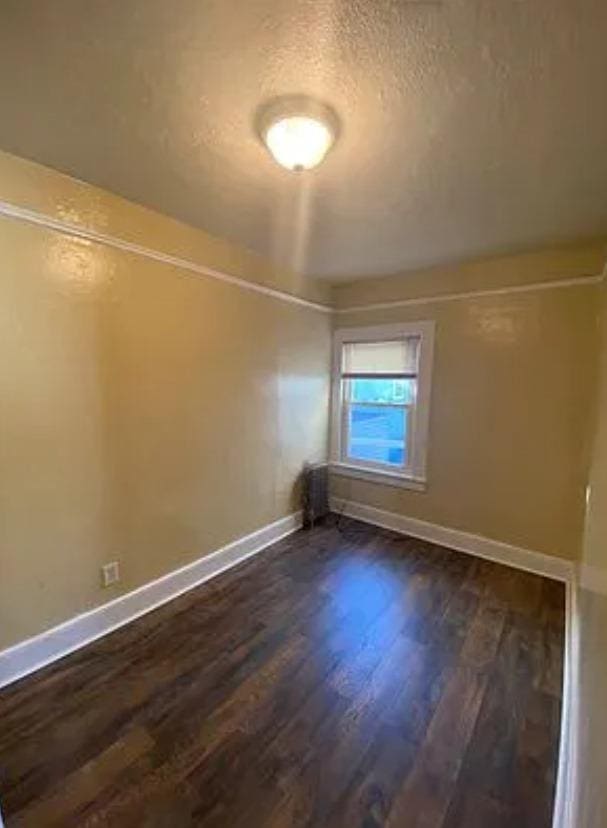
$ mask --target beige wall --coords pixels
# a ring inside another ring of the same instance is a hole
[[[578,733],[576,778],[578,782],[574,819],[577,828],[596,828],[607,824],[607,717],[605,711],[607,700],[607,285],[601,288],[601,331],[599,396],[590,480],[588,514],[581,569],[581,585],[577,600],[579,646],[577,670],[578,683],[575,689],[575,707],[578,717],[576,728]]]
[[[192,560],[295,509],[294,483],[303,462],[326,457],[330,315],[260,294],[132,253],[17,219],[0,217],[0,326],[2,330],[0,434],[0,647],[12,644]],[[567,558],[576,558],[580,551],[595,371],[597,285],[580,284],[573,287],[462,299],[337,314],[335,323],[347,326],[422,319],[437,320],[427,491],[421,493],[334,477],[333,490],[339,496]],[[326,301],[326,287],[315,286],[248,253],[123,200],[30,163],[0,153],[0,200],[183,258],[313,301]],[[604,246],[594,244],[486,263],[488,287],[559,278],[575,279],[597,273]],[[382,295],[366,282],[334,290],[337,307],[408,294],[399,280],[378,280]],[[426,281],[428,292],[479,287],[483,268],[477,262],[459,276],[436,273]],[[122,565],[120,586],[100,589],[100,564],[116,558]]]
[[[550,248],[518,255],[490,258],[461,263],[448,267],[442,267],[413,271],[401,275],[354,281],[334,287],[332,293],[333,301],[336,308],[348,308],[370,304],[439,296],[456,292],[469,292],[518,288],[534,284],[543,284],[556,281],[581,279],[600,275],[607,255],[607,241],[602,238],[578,244]]]
[[[604,281],[599,290],[599,306],[600,314],[599,337],[598,384],[598,402],[596,408],[589,486],[588,512],[584,544],[582,564],[583,568],[582,572],[586,581],[600,581],[603,591],[607,592],[607,283]]]
[[[149,259],[16,220],[0,217],[0,327],[4,333],[0,353],[0,648],[16,642],[139,585],[295,510],[294,486],[303,462],[326,457],[330,315],[275,299]],[[0,155],[0,198],[132,239],[156,249],[175,250],[255,281],[260,261],[247,270],[250,255],[109,195],[22,161]],[[118,588],[100,588],[100,564],[118,558],[123,576]],[[293,292],[289,274],[282,277],[267,267],[274,287]]]
[[[220,270],[236,277],[321,303],[329,302],[330,290],[326,284],[312,280],[283,267],[278,267],[255,253],[119,197],[104,190],[86,184],[34,163],[0,151],[0,200],[24,207],[83,228],[103,233],[208,267]]]
[[[421,493],[332,475],[332,492],[339,497],[571,560],[580,557],[589,446],[589,414],[594,398],[597,284],[582,284],[571,287],[399,306],[380,310],[339,313],[336,326],[370,325],[427,319],[437,321],[430,421],[427,490]],[[338,305],[369,301],[371,285],[356,283],[335,291]],[[563,265],[568,279],[589,273],[588,255],[568,249]],[[552,250],[545,257],[534,256],[539,275],[550,271],[555,278],[559,273]],[[591,264],[595,272],[600,272],[598,261]],[[509,259],[509,267],[516,269],[516,260]],[[523,271],[530,260],[522,256]],[[578,271],[571,265],[577,259]]]

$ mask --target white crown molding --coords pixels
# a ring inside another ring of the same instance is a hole
[[[6,217],[49,229],[71,236],[87,240],[185,270],[198,276],[204,276],[282,301],[330,314],[334,311],[330,306],[310,301],[294,295],[231,275],[209,267],[110,235],[52,217],[42,213],[5,202],[0,200],[0,216]]]
[[[572,562],[553,556],[519,547],[460,530],[447,527],[399,514],[382,510],[359,503],[332,497],[331,502],[332,511],[375,525],[418,538],[459,551],[556,580],[568,583],[573,579],[574,567]]]
[[[452,301],[479,297],[511,294],[597,284],[607,278],[607,262],[601,275],[592,275],[575,278],[567,278],[516,286],[445,294],[338,308],[311,301],[286,292],[243,279],[210,267],[82,226],[4,201],[0,201],[0,216],[43,227],[74,237],[83,239],[179,268],[199,276],[204,276],[279,300],[329,314],[343,314]]]
[[[145,614],[236,565],[297,530],[302,524],[301,511],[280,519],[213,552],[90,611],[81,614],[55,627],[0,652],[0,688],[5,686],[67,655]]]
[[[448,293],[435,296],[418,297],[409,299],[395,300],[364,305],[358,305],[334,309],[334,313],[341,314],[387,309],[397,307],[404,307],[478,298],[489,296],[498,296],[573,287],[584,285],[595,285],[601,283],[605,277],[605,273],[598,275],[592,275],[575,278],[567,278],[500,288],[482,289],[474,291]]]

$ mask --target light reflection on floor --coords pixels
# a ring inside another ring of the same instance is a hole
[[[385,648],[403,631],[406,615],[406,582],[389,566],[379,558],[373,559],[370,553],[369,557],[351,558],[342,564],[329,578],[325,588],[328,600],[315,622],[316,629],[325,631],[325,645],[330,653],[339,653],[340,657],[346,659],[359,657],[361,650],[378,647]],[[332,631],[326,636],[326,630]]]

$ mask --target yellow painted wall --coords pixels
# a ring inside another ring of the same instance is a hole
[[[418,492],[332,475],[332,494],[357,502],[563,558],[576,559],[580,555],[589,449],[589,413],[594,399],[597,284],[582,284],[571,287],[401,306],[372,311],[353,311],[336,315],[335,325],[343,327],[435,319],[436,333],[429,435],[427,491]],[[370,300],[370,284],[357,283],[335,290],[337,306]],[[565,264],[568,279],[588,272],[588,256],[568,251]],[[557,275],[553,252],[546,253],[546,261],[534,256],[540,273],[545,273],[547,266]],[[581,262],[579,271],[571,270],[572,259]]]
[[[16,219],[0,216],[0,328],[3,332],[0,360],[0,647],[10,645],[161,575],[292,511],[296,507],[295,482],[303,462],[326,457],[330,335],[330,315],[260,294],[136,254]],[[431,318],[437,323],[427,491],[420,493],[334,477],[334,493],[360,502],[567,558],[576,558],[580,552],[595,378],[597,284],[337,314],[335,324],[352,326]],[[224,271],[245,280],[314,301],[327,301],[327,288],[275,268],[254,255],[119,198],[24,161],[0,153],[0,200]],[[487,263],[487,286],[522,284],[556,278],[575,279],[597,273],[604,246],[592,244]],[[398,278],[380,296],[368,282],[345,285],[333,292],[337,306],[410,295]],[[479,287],[481,271],[478,263],[461,277],[436,276],[425,282],[428,292]],[[120,586],[100,588],[100,564],[116,558],[122,565]]]
[[[326,457],[330,315],[279,300],[148,259],[17,220],[0,217],[0,328],[3,333],[0,354],[0,647],[7,646],[112,598],[297,509],[295,483],[303,462]],[[248,270],[249,255],[148,211],[44,169],[3,155],[0,159],[0,197],[165,251],[175,250],[255,281],[259,261]],[[100,588],[100,564],[118,558],[123,576],[119,587]],[[289,273],[282,277],[268,268],[273,286],[294,293]]]
[[[592,447],[592,458],[589,485],[588,513],[582,562],[588,581],[593,582],[592,576],[596,575],[598,580],[607,585],[607,282],[602,283],[599,293],[600,323],[599,334],[599,345],[598,400],[594,422],[594,437]],[[607,593],[607,586],[602,589]]]
[[[577,681],[574,692],[574,713],[577,717],[574,726],[578,734],[575,778],[579,783],[576,791],[573,823],[579,828],[593,828],[607,824],[607,793],[604,786],[607,776],[607,718],[605,714],[605,705],[607,701],[607,285],[601,288],[601,330],[599,400],[597,408],[595,439],[593,446],[587,522],[581,566],[581,581],[577,603],[577,633],[579,638],[578,661],[575,674]]]
[[[544,249],[523,254],[477,260],[446,266],[408,272],[399,276],[390,276],[349,282],[334,287],[332,293],[335,308],[348,308],[373,304],[439,296],[447,294],[520,288],[533,284],[544,284],[556,281],[581,279],[601,275],[607,254],[607,242],[604,237],[582,243]]]
[[[0,151],[0,201],[6,201],[83,228],[103,233],[208,267],[220,270],[236,277],[295,295],[315,302],[328,303],[331,289],[324,283],[310,279],[283,267],[279,268],[259,255],[98,188],[79,181],[34,163]]]

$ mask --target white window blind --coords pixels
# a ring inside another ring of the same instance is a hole
[[[361,378],[373,376],[391,378],[413,378],[417,376],[419,348],[419,337],[408,337],[397,340],[374,342],[358,342],[344,343],[342,351],[342,378]]]

